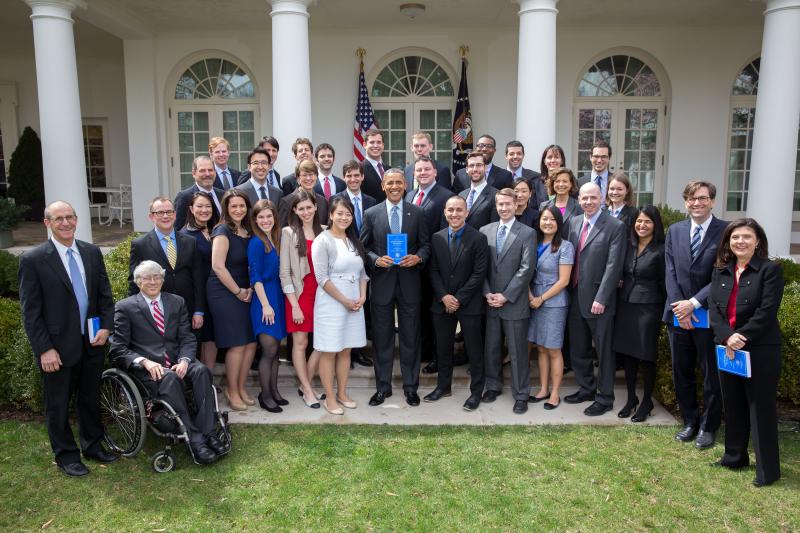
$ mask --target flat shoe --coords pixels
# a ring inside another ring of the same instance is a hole
[[[337,407],[333,409],[329,409],[326,402],[322,402],[322,404],[327,412],[334,415],[343,415],[345,410],[341,407]]]
[[[253,406],[256,405],[256,400],[249,396],[242,396],[242,399],[243,403],[249,406]]]
[[[538,403],[548,399],[549,397],[549,392],[548,395],[541,397],[534,396],[530,396],[528,400],[530,404],[531,403]]]
[[[546,410],[553,410],[560,406],[560,399],[559,402],[555,404],[549,403],[551,402],[545,402],[542,407]]]
[[[318,400],[322,400],[326,399],[326,395],[325,393],[321,393],[323,394],[317,396]],[[298,395],[303,398],[304,394],[301,388],[298,388]],[[281,404],[278,401],[279,405]],[[288,405],[288,402],[285,404]]]
[[[315,409],[319,409],[320,407],[320,403],[317,399],[313,402],[309,402],[306,397],[307,396],[303,395],[302,398],[305,404],[310,408]]]
[[[357,404],[358,405],[356,401],[347,400],[343,400],[343,399],[337,397],[337,400],[339,404],[348,409],[353,409],[357,408]]]

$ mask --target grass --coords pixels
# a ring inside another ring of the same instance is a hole
[[[781,433],[783,479],[772,487],[757,489],[750,484],[755,470],[719,471],[708,465],[721,454],[721,446],[702,453],[672,440],[674,427],[596,427],[586,426],[478,428],[304,425],[286,426],[233,426],[235,452],[212,467],[194,467],[183,449],[178,451],[178,471],[157,475],[150,470],[149,457],[160,443],[150,437],[142,455],[103,467],[91,462],[92,474],[84,479],[67,479],[53,467],[46,433],[41,422],[0,422],[0,502],[0,531],[50,530],[145,531],[309,531],[599,531],[661,530],[800,531],[800,433],[786,430]]]

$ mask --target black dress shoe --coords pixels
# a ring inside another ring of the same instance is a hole
[[[479,407],[481,400],[481,396],[478,394],[473,394],[467,399],[463,405],[463,409],[467,411],[473,411]]]
[[[701,450],[709,448],[713,446],[715,442],[715,433],[711,431],[700,430],[697,436],[695,443],[696,448]]]
[[[572,394],[568,395],[564,397],[564,401],[569,404],[577,404],[589,401],[595,401],[595,394],[593,393],[583,394],[579,391]]]
[[[223,456],[226,452],[225,446],[223,444],[216,435],[213,434],[206,437],[206,445],[218,456]]]
[[[757,479],[759,478],[754,478],[752,481],[752,485],[757,488],[758,488],[771,485],[777,480],[768,481],[762,480]]]
[[[513,408],[513,412],[516,414],[524,414],[528,409],[528,401],[522,400],[516,400]]]
[[[426,374],[430,374],[437,373],[438,371],[438,365],[436,361],[432,359],[424,368],[423,366],[422,372]]]
[[[682,442],[688,442],[694,439],[698,431],[698,427],[693,425],[686,425],[675,435],[675,439]]]
[[[81,477],[89,474],[91,472],[81,461],[76,462],[64,465],[58,465],[58,468],[66,475],[70,477]]]
[[[436,387],[432,392],[428,394],[423,398],[425,402],[435,402],[444,397],[449,397],[452,395],[450,389],[441,389]]]
[[[191,445],[191,449],[195,459],[199,464],[208,464],[214,462],[217,458],[217,454],[212,451],[211,448],[204,443],[197,444]]]
[[[501,391],[490,390],[486,390],[488,391],[485,391],[482,397],[482,401],[486,403],[490,403],[494,402],[499,395],[501,395]]]
[[[95,453],[91,454],[84,454],[84,458],[102,463],[112,463],[118,460],[120,456],[117,454],[111,453],[101,449]]]
[[[259,404],[261,408],[269,412],[274,413],[278,413],[283,412],[283,409],[278,405],[273,406],[269,406],[263,399],[262,393],[259,393],[257,398]]]
[[[409,406],[416,406],[420,405],[420,397],[416,392],[412,391],[410,392],[405,392],[405,396],[406,402]]]
[[[717,468],[724,467],[732,470],[736,470],[746,468],[749,464],[739,464],[741,465],[729,464],[723,463],[722,459],[720,459],[711,463],[710,462],[710,466]]]
[[[385,393],[381,391],[377,391],[370,399],[368,403],[371,406],[376,406],[384,403],[385,399],[391,396],[393,394],[390,392]]]
[[[611,405],[604,405],[599,403],[595,401],[588,407],[584,411],[585,416],[598,416],[602,415],[607,412],[612,410],[613,406]]]
[[[617,414],[618,418],[628,418],[631,414],[637,407],[639,402],[638,398],[633,397],[633,400],[628,400],[623,408]]]

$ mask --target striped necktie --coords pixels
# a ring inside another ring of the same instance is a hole
[[[695,229],[691,240],[690,247],[691,256],[693,261],[696,259],[699,249],[701,242],[702,227],[698,225]]]
[[[166,253],[168,261],[172,269],[176,269],[175,268],[177,261],[177,253],[174,242],[172,240],[171,236],[167,235],[163,238],[166,240]]]

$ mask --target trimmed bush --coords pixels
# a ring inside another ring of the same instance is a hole
[[[794,282],[786,286],[778,317],[783,337],[782,362],[781,374],[778,389],[778,395],[780,399],[791,401],[794,405],[800,405],[800,283]]]
[[[776,258],[775,261],[782,267],[783,271],[784,280],[787,286],[790,284],[800,282],[800,264],[798,264],[789,258]]]
[[[35,363],[33,354],[26,335],[21,323],[21,311],[18,301],[0,297],[0,403],[20,408],[25,408],[41,412],[41,381],[40,372]]]
[[[104,256],[104,260],[112,290],[114,301],[118,301],[126,297],[128,292],[128,280],[130,253],[131,242],[138,234],[131,234],[123,241],[118,244],[114,249]]]
[[[19,290],[18,279],[19,258],[16,256],[4,250],[0,250],[0,296],[16,296]]]
[[[686,219],[687,215],[679,210],[672,208],[665,204],[659,204],[657,207],[660,213],[665,233],[669,226],[675,223]]]
[[[44,206],[44,192],[42,150],[41,142],[36,132],[31,127],[26,127],[18,143],[17,147],[11,155],[8,170],[8,196],[14,198],[17,204],[29,205],[31,209],[27,214],[28,220],[41,219]]]

